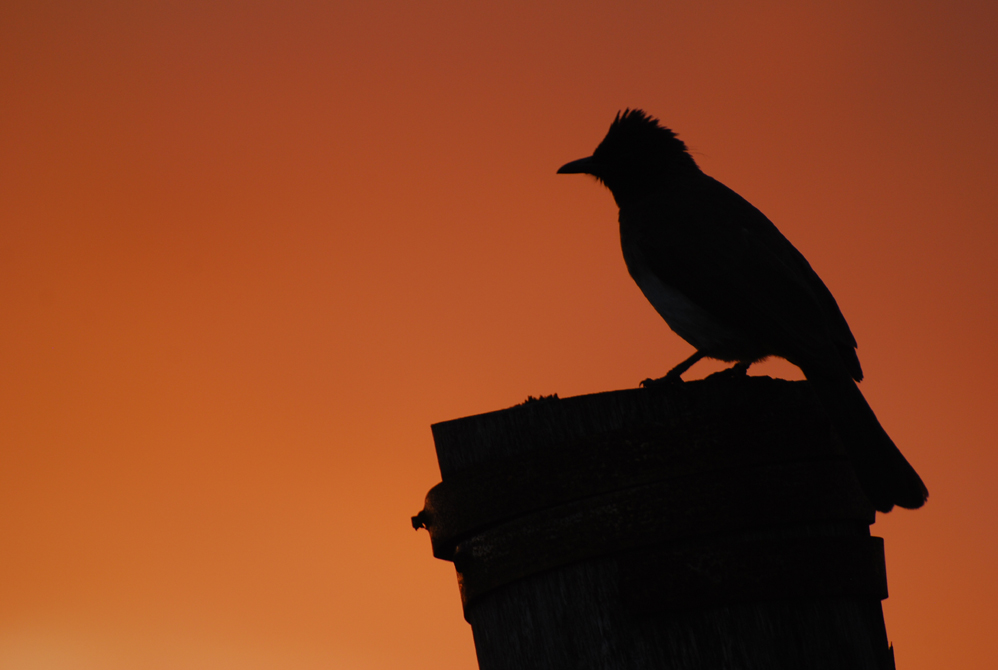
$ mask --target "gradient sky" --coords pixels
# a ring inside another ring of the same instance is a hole
[[[0,4],[0,575],[0,669],[238,668],[457,669],[475,667],[470,627],[463,620],[452,565],[432,559],[428,536],[408,524],[438,476],[429,424],[514,405],[530,394],[574,395],[634,386],[692,353],[646,303],[622,264],[612,196],[589,178],[555,176],[558,165],[591,153],[619,108],[641,106],[678,131],[704,169],[759,206],[806,256],[836,296],[859,342],[866,398],[932,492],[925,509],[881,515],[873,531],[886,539],[890,597],[883,606],[899,669],[998,668],[994,631],[998,618],[998,456],[994,447],[998,349],[998,187],[998,4],[990,2],[504,3],[418,2],[7,2]],[[800,378],[793,366],[774,361],[752,372]],[[717,369],[700,363],[688,378]]]

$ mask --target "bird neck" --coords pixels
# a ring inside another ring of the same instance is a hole
[[[623,209],[637,204],[649,197],[664,190],[676,187],[702,173],[696,165],[671,166],[667,169],[636,171],[626,175],[621,175],[616,178],[604,179],[605,183],[611,192],[619,208]]]

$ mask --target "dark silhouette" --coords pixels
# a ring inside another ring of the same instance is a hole
[[[514,407],[434,424],[432,430],[442,481],[430,490],[412,525],[428,529],[434,556],[454,563],[465,617],[471,627],[481,670],[591,669],[624,670],[734,668],[778,670],[895,670],[880,603],[888,594],[883,540],[869,534],[876,515],[808,382],[745,376],[736,383],[720,378],[660,386],[654,393],[633,389],[523,403]]]
[[[631,276],[668,325],[698,351],[659,380],[645,380],[644,385],[682,381],[679,376],[703,356],[736,363],[730,374],[744,374],[751,364],[771,356],[783,357],[802,370],[843,441],[864,492],[878,511],[889,512],[895,505],[913,509],[922,506],[929,495],[925,486],[880,424],[855,383],[864,377],[855,351],[856,342],[832,295],[805,259],[764,214],[732,190],[702,172],[676,135],[639,109],[620,112],[592,156],[563,165],[557,172],[591,174],[609,188],[618,206],[623,255]]]

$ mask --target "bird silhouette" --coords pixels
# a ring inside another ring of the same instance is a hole
[[[618,113],[607,134],[591,156],[565,164],[557,172],[592,174],[609,189],[618,205],[622,251],[629,273],[669,327],[697,350],[661,379],[642,382],[644,386],[682,381],[680,375],[704,356],[735,363],[730,374],[744,373],[751,364],[771,356],[782,357],[802,370],[847,450],[863,490],[877,511],[888,512],[896,505],[912,509],[922,506],[929,495],[923,482],[886,433],[855,383],[864,378],[856,351],[856,341],[832,294],[800,253],[762,212],[723,184],[703,173],[676,134],[637,108]]]

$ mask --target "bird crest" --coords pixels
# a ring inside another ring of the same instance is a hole
[[[687,163],[695,165],[684,142],[670,129],[661,125],[658,120],[639,109],[627,109],[617,114],[605,137],[595,151],[593,155],[600,163],[610,165],[628,164],[653,169],[665,163]]]

